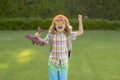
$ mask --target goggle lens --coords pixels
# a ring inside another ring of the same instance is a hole
[[[62,24],[62,25],[66,24],[62,21],[56,21],[55,24],[57,25]]]

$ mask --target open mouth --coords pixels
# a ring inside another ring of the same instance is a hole
[[[62,29],[61,25],[60,27],[59,25],[58,29]]]

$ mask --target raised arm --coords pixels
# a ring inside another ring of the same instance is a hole
[[[78,15],[79,27],[77,32],[77,36],[79,36],[83,34],[84,33],[83,28],[82,19],[82,15]]]

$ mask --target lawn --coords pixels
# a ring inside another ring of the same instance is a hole
[[[77,40],[73,41],[73,45],[72,56],[70,60],[69,58],[69,80],[120,80],[120,35],[120,31],[110,31],[98,30],[94,30],[88,31],[86,30],[84,34],[76,39]],[[33,35],[36,31],[1,31],[0,34],[0,80],[48,80],[48,68],[47,64],[49,53],[49,45],[46,45],[43,47],[36,45],[32,45],[32,43],[24,37],[26,35],[25,34],[29,33]],[[47,33],[48,32],[45,32],[41,34],[43,39]]]

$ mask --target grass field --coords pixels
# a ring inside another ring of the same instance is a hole
[[[73,42],[73,47],[72,56],[70,60],[69,61],[69,80],[120,80],[120,31],[106,31],[98,30],[94,30],[92,31],[85,31],[84,35],[81,36],[77,38],[78,39]],[[32,45],[30,41],[29,41],[23,36],[28,33],[33,34],[37,31],[1,31],[0,34],[0,80],[48,80],[48,75],[47,64],[49,53],[49,45],[46,45],[43,47],[35,45]],[[47,33],[48,32],[45,32],[43,33],[42,34],[43,39]]]

